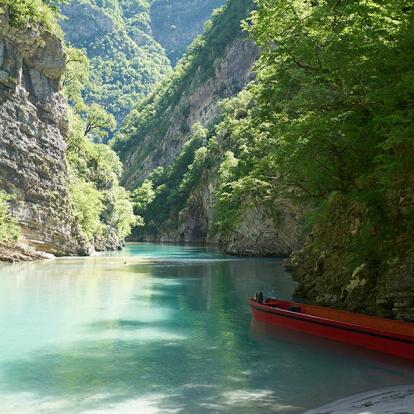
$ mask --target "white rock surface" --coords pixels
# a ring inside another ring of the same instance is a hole
[[[414,385],[397,386],[379,389],[359,394],[339,400],[319,408],[308,411],[303,414],[414,414]]]

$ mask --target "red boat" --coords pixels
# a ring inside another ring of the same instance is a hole
[[[269,298],[263,299],[263,295],[256,295],[256,298],[251,298],[249,302],[254,319],[262,322],[274,324],[326,338],[405,358],[414,359],[414,324],[405,322],[364,315],[322,307]]]

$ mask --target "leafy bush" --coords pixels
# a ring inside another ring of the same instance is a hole
[[[89,78],[88,61],[85,53],[74,48],[69,48],[67,70],[63,80],[64,90],[72,106],[69,110],[69,136],[66,157],[70,166],[71,176],[71,183],[70,190],[75,219],[79,222],[86,237],[93,242],[95,237],[115,234],[119,239],[125,238],[130,232],[132,227],[138,222],[133,213],[133,206],[129,199],[129,194],[119,184],[119,180],[122,173],[122,165],[116,153],[106,145],[99,143],[115,125],[114,117],[97,104],[87,105],[81,95],[82,89]]]
[[[11,244],[17,241],[20,234],[20,230],[16,220],[12,215],[9,208],[8,201],[12,198],[2,190],[0,190],[0,244]]]
[[[56,18],[58,11],[58,7],[60,3],[64,2],[64,0],[49,1],[45,0],[2,0],[0,3],[0,11],[8,11],[10,18],[11,24],[17,27],[34,27],[39,26],[44,29],[49,30],[60,35],[61,35],[61,30],[56,22]]]
[[[76,220],[80,225],[84,234],[89,241],[92,241],[94,236],[103,234],[104,227],[100,220],[100,215],[104,208],[102,200],[103,196],[94,186],[93,184],[82,179],[73,177],[71,181],[70,191],[71,199],[74,209],[74,216]]]

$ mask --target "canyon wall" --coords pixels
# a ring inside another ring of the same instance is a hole
[[[82,254],[87,253],[87,247],[81,237],[76,224],[71,220],[68,190],[68,173],[65,159],[66,139],[68,125],[65,102],[60,92],[60,80],[65,68],[65,55],[61,40],[53,34],[44,31],[24,30],[10,26],[7,14],[2,14],[0,18],[0,188],[13,195],[12,209],[21,226],[23,241],[37,250],[57,255]]]

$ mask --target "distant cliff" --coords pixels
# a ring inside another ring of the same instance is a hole
[[[194,38],[202,32],[204,23],[209,19],[214,9],[218,8],[224,4],[226,0],[154,0],[151,5],[150,11],[151,17],[151,27],[155,38],[165,49],[168,57],[173,65],[184,55],[187,48]]]
[[[179,153],[191,134],[192,126],[197,122],[206,127],[213,126],[219,115],[219,103],[222,99],[234,96],[247,84],[252,75],[252,67],[258,55],[258,49],[253,43],[247,40],[240,27],[241,19],[247,16],[252,4],[250,0],[243,0],[238,3],[231,1],[225,13],[217,17],[214,26],[206,32],[204,38],[190,49],[187,59],[176,71],[174,76],[140,106],[131,113],[116,140],[115,147],[120,153],[125,166],[124,181],[127,187],[132,188],[143,181],[154,168],[169,165]],[[144,119],[147,111],[152,113]]]
[[[85,49],[90,61],[91,81],[83,93],[88,103],[97,103],[103,106],[116,117],[120,124],[132,106],[152,90],[155,84],[170,71],[170,64],[163,48],[154,38],[150,24],[151,19],[148,2],[141,0],[117,0],[106,2],[91,0],[82,1],[74,0],[62,7],[62,13],[65,17],[60,23],[65,34],[65,40],[76,47]]]
[[[162,78],[170,72],[171,68],[170,60],[174,64],[183,56],[187,47],[195,37],[203,31],[203,25],[209,18],[213,10],[223,4],[225,0],[190,0],[157,0],[153,1],[141,0],[113,0],[105,2],[93,0],[73,0],[61,8],[65,18],[60,21],[65,34],[65,40],[76,47],[86,49],[90,61],[91,81],[83,94],[87,101],[102,105],[115,116],[120,125],[133,106],[147,95]]]
[[[79,232],[78,225],[71,220],[69,212],[68,174],[65,154],[68,123],[65,102],[60,92],[60,80],[64,71],[66,58],[61,41],[54,35],[46,31],[18,29],[10,26],[8,16],[4,14],[0,16],[0,188],[13,195],[12,209],[21,226],[24,242],[38,250],[58,255],[77,254],[86,254],[87,247]]]

